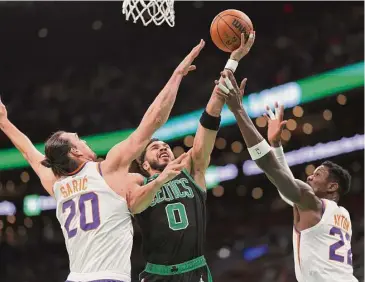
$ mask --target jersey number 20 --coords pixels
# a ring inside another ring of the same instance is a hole
[[[338,228],[336,227],[332,227],[329,234],[334,236],[339,235],[340,239],[340,240],[330,246],[329,253],[329,259],[332,260],[343,263],[345,259],[344,256],[343,256],[336,254],[336,250],[344,246],[345,244],[342,231]],[[351,247],[348,251],[347,256],[347,264],[352,265],[352,254]],[[350,235],[346,232],[345,237],[347,241],[350,241]]]
[[[80,216],[79,223],[80,227],[83,231],[87,231],[95,229],[100,225],[99,205],[98,196],[93,192],[89,192],[91,193],[82,194],[78,201],[78,206],[76,201],[72,199],[67,201],[63,203],[62,210],[64,214],[68,208],[70,211],[67,218],[65,222],[65,228],[67,232],[69,239],[73,237],[77,234],[77,228],[70,230],[70,225],[72,221],[76,214],[76,209],[78,208],[80,212]],[[92,222],[87,222],[86,218],[86,214],[91,214],[86,212],[86,202],[90,202],[91,206]]]

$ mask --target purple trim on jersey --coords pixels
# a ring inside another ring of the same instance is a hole
[[[85,162],[82,164],[76,169],[70,173],[69,172],[67,176],[72,176],[80,172],[85,166],[88,162]]]
[[[118,280],[113,280],[107,279],[104,279],[100,280],[93,280],[88,282],[122,282],[124,281]],[[67,280],[66,282],[75,282],[73,281]]]
[[[101,176],[103,177],[103,174],[101,168],[101,162],[99,162],[98,165],[98,169]]]

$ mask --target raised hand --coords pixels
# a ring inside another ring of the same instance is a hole
[[[240,47],[233,51],[230,56],[230,59],[237,61],[239,61],[245,56],[248,54],[254,43],[255,39],[255,31],[251,31],[248,39],[246,43],[245,40],[244,33],[241,33],[241,43]]]
[[[181,173],[181,170],[185,167],[185,163],[183,162],[188,155],[187,153],[184,153],[181,155],[173,161],[172,161],[169,163],[158,177],[161,181],[163,183],[165,183],[171,180]]]
[[[175,72],[184,76],[188,74],[191,70],[192,71],[196,69],[196,66],[192,64],[195,58],[199,55],[201,50],[203,49],[205,45],[205,41],[203,40],[201,40],[199,44],[192,49],[191,51],[184,59],[179,65],[176,69]]]
[[[278,102],[275,102],[275,114],[274,114],[269,106],[266,106],[266,112],[268,112],[263,115],[264,116],[268,123],[268,139],[272,147],[279,147],[281,143],[281,134],[287,122],[286,120],[283,120],[284,110],[284,106],[282,105],[281,104],[279,108]]]
[[[238,87],[236,80],[232,72],[228,71],[226,72],[222,72],[221,75],[223,77],[224,81],[225,82],[221,83],[220,82],[216,80],[215,83],[218,87],[216,89],[216,94],[221,97],[225,99],[227,105],[232,112],[239,110],[243,108],[242,102],[242,98],[244,94],[244,90],[246,85],[247,79],[243,79],[240,85],[240,87]]]
[[[7,122],[7,111],[5,106],[2,102],[0,97],[0,125],[3,124],[6,120]]]

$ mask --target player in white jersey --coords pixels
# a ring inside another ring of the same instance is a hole
[[[338,165],[326,160],[318,167],[314,171],[307,179],[307,184],[314,188],[315,194],[322,202],[322,207],[318,215],[318,210],[303,211],[301,207],[287,198],[279,191],[279,194],[284,201],[293,207],[294,218],[293,235],[293,247],[296,277],[299,282],[304,281],[357,281],[353,275],[351,246],[352,228],[350,216],[348,211],[343,207],[337,205],[340,196],[346,194],[350,188],[351,177],[347,171]],[[268,106],[266,108],[267,114],[265,114],[268,124],[268,140],[278,161],[289,175],[294,179],[294,177],[286,161],[281,142],[281,134],[286,121],[283,121],[283,107],[275,103],[275,115]]]
[[[178,66],[169,81],[150,106],[137,129],[125,140],[114,146],[108,153],[104,161],[96,163],[96,154],[74,133],[60,131],[53,134],[47,141],[45,145],[45,155],[38,151],[29,139],[8,120],[6,109],[0,99],[0,128],[9,138],[30,164],[39,177],[45,190],[57,200],[57,216],[63,231],[70,262],[70,273],[67,281],[74,282],[95,281],[114,282],[131,282],[130,256],[132,247],[133,231],[131,220],[131,213],[138,213],[148,206],[156,193],[166,181],[170,180],[180,173],[184,165],[180,163],[186,156],[184,154],[166,167],[157,179],[142,187],[135,183],[133,174],[127,173],[131,162],[140,155],[150,140],[154,132],[166,122],[173,106],[179,86],[184,76],[190,71],[195,69],[192,63],[204,46],[204,41],[201,41]]]
[[[347,282],[358,281],[353,275],[351,245],[352,228],[349,214],[346,209],[337,205],[341,195],[345,194],[349,191],[351,178],[348,172],[338,165],[328,161],[317,167],[313,174],[307,178],[307,182],[295,179],[285,161],[280,142],[281,131],[287,122],[283,120],[283,105],[279,109],[277,103],[275,116],[269,109],[268,113],[270,117],[266,116],[269,123],[269,139],[275,149],[271,147],[256,129],[243,107],[242,98],[246,80],[241,83],[241,87],[238,87],[235,78],[231,73],[227,73],[231,83],[221,83],[219,94],[225,98],[228,106],[235,116],[251,157],[264,172],[268,178],[277,188],[282,197],[293,206],[294,214],[294,223],[293,240],[296,278],[300,282],[332,282],[336,281]]]

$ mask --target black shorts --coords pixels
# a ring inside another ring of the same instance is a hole
[[[205,266],[200,268],[199,268],[192,271],[180,274],[168,276],[166,275],[162,275],[152,274],[145,271],[142,272],[139,276],[139,281],[142,282],[208,282],[207,267]]]

